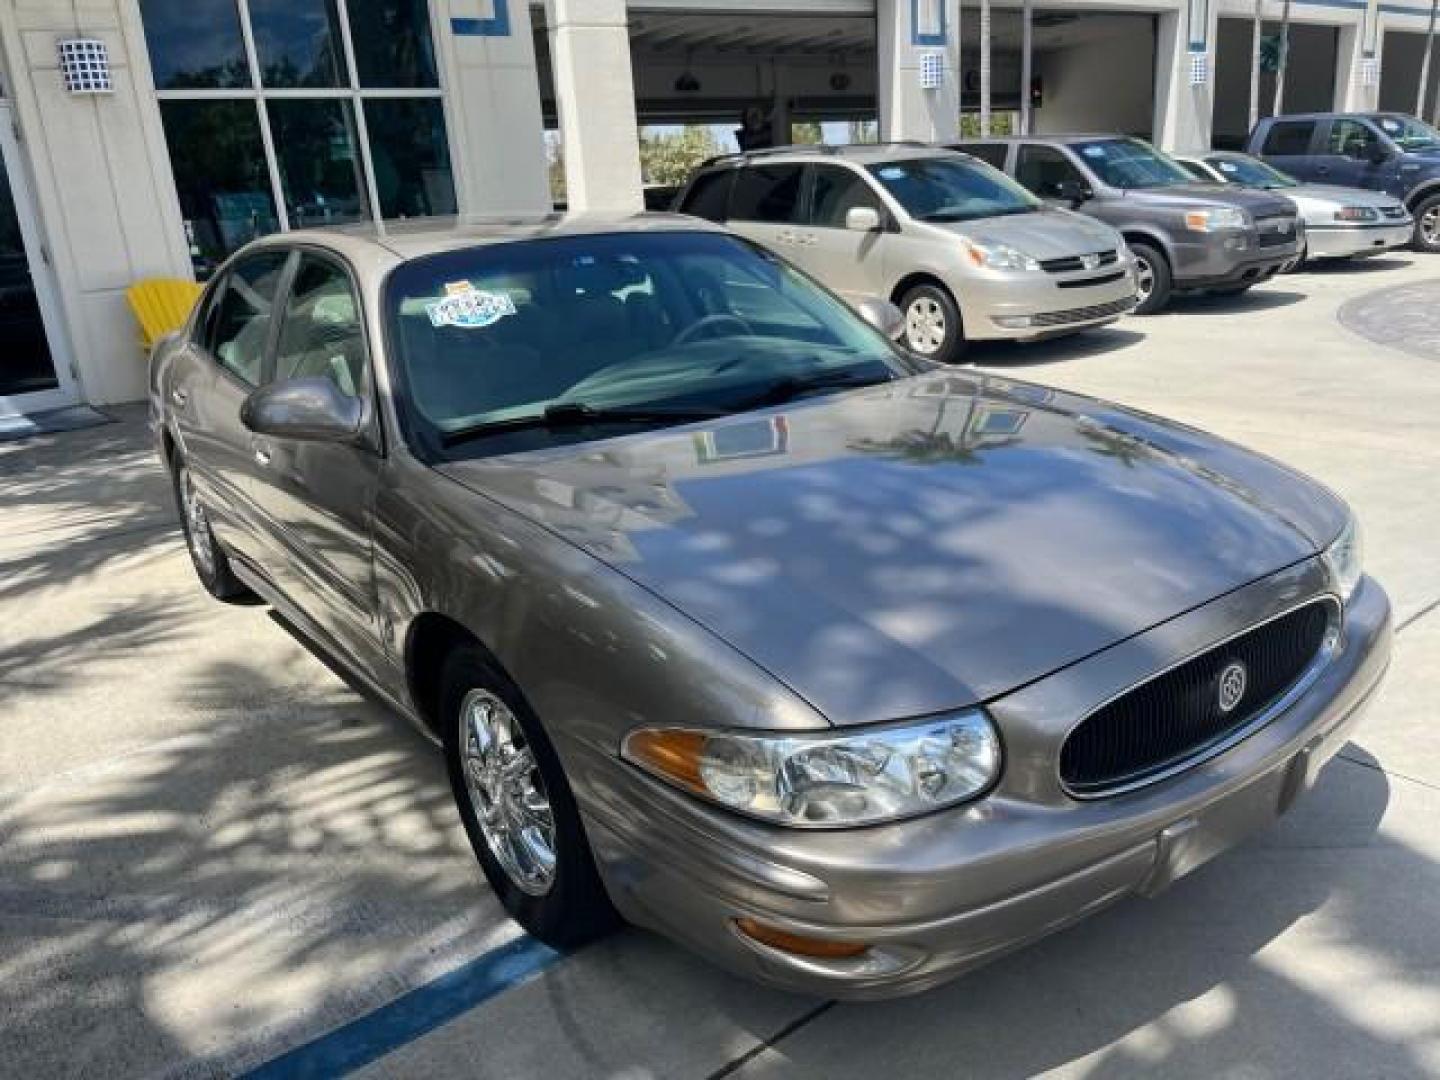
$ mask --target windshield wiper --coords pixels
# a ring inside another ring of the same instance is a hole
[[[850,371],[833,372],[807,375],[793,375],[781,377],[756,394],[743,400],[735,408],[742,410],[782,404],[816,390],[836,388],[856,388],[892,381],[892,375],[879,376],[860,374]]]
[[[727,415],[729,410],[699,407],[630,406],[609,407],[576,402],[553,402],[541,412],[481,423],[443,434],[441,441],[446,448],[471,440],[497,434],[536,429],[556,430],[594,425],[664,423],[711,419]]]

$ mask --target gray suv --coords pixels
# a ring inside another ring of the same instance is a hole
[[[723,156],[705,163],[692,178],[676,204],[677,211],[721,223],[791,261],[854,304],[869,296],[892,300],[904,311],[904,342],[911,351],[937,362],[954,362],[969,339],[1033,340],[1103,325],[1132,310],[1136,301],[1136,275],[1124,241],[1113,229],[1070,211],[1051,208],[996,170],[967,155],[911,143],[841,147],[801,146]]]
[[[1163,309],[1172,291],[1202,289],[1221,294],[1237,294],[1271,277],[1299,254],[1302,242],[1294,204],[1270,193],[1199,183],[1178,163],[1139,139],[1110,135],[1071,135],[966,142],[957,146],[1015,177],[1023,186],[1052,204],[1078,209],[1120,230],[1135,257],[1139,282],[1139,315]]]
[[[1380,191],[1400,199],[1413,216],[1412,246],[1416,251],[1440,252],[1440,132],[1409,115],[1389,113],[1357,114],[1316,114],[1285,115],[1260,121],[1246,146],[1249,152],[1300,180]]]

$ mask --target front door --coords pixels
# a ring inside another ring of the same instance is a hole
[[[59,314],[50,273],[39,232],[38,221],[14,128],[10,106],[0,100],[0,425],[9,417],[61,407],[73,403],[76,397],[59,323]]]
[[[848,167],[837,165],[814,165],[812,169],[808,224],[797,231],[800,244],[785,253],[799,266],[853,303],[867,295],[889,300],[884,260],[889,234],[885,230],[890,214],[866,178]],[[850,208],[867,207],[876,211],[882,224],[881,229],[873,232],[854,231],[846,228],[846,216]]]

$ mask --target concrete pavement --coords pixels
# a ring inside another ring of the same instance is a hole
[[[743,984],[655,937],[632,931],[557,961],[378,1058],[364,1071],[382,1077],[449,1071],[486,1077],[855,1076],[1440,1076],[1440,741],[1431,718],[1440,688],[1440,480],[1440,368],[1432,357],[1364,340],[1339,322],[1339,308],[1383,326],[1360,297],[1436,278],[1440,262],[1405,256],[1283,279],[1236,300],[1182,300],[1173,312],[1068,341],[979,352],[982,366],[1113,398],[1226,434],[1320,476],[1354,504],[1365,522],[1369,565],[1391,590],[1401,627],[1392,674],[1359,737],[1280,826],[1201,870],[1155,901],[1136,900],[924,997],[877,1005],[832,1006]],[[265,608],[213,604],[194,582],[174,525],[168,489],[132,409],[108,427],[0,446],[0,1059],[15,1076],[159,1076],[229,1074],[262,1064],[405,996],[517,936],[487,892],[459,830],[435,750],[320,664]]]

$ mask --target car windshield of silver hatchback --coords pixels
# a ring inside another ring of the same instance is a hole
[[[387,285],[388,334],[407,433],[425,454],[443,458],[463,444],[468,455],[509,453],[736,413],[801,397],[895,379],[920,369],[841,302],[782,261],[739,239],[719,233],[636,231],[499,243],[419,258],[396,268]]]
[[[1423,122],[1412,117],[1387,115],[1376,118],[1376,122],[1388,137],[1401,149],[1407,151],[1440,149],[1440,132]]]
[[[1299,186],[1298,182],[1286,174],[1259,160],[1243,156],[1213,156],[1204,159],[1230,183],[1269,190],[1274,190]]]
[[[1108,186],[1125,190],[1155,188],[1196,183],[1195,179],[1177,162],[1140,140],[1124,138],[1089,141],[1077,144],[1076,149],[1090,169]]]
[[[1034,212],[1044,205],[1021,186],[990,166],[957,158],[931,157],[869,165],[869,171],[913,218],[921,221],[943,223]]]

